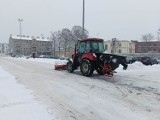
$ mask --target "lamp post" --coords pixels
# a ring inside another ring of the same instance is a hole
[[[41,34],[42,38],[44,35],[45,34]]]
[[[99,33],[97,33],[97,37],[99,37]]]
[[[82,35],[84,39],[84,30],[85,18],[85,0],[83,0],[83,9],[82,22]]]
[[[42,39],[44,39],[44,34],[41,34]]]
[[[160,41],[160,27],[157,32],[158,41]]]
[[[116,38],[112,38],[112,52],[113,54],[116,53],[116,43],[117,39]]]
[[[18,20],[20,24],[20,38],[21,40],[22,33],[21,22],[24,20],[22,19],[18,19]]]
[[[52,41],[53,39],[52,46],[53,49],[53,46],[54,43],[54,49],[53,50],[54,52],[54,57],[55,55],[55,41],[56,43],[54,36],[54,35],[51,31],[52,37]]]

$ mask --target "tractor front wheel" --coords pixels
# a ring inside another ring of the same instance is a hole
[[[80,68],[81,72],[83,75],[88,77],[92,75],[94,70],[94,64],[90,61],[85,59],[81,61]]]
[[[66,67],[68,72],[72,73],[74,71],[73,64],[70,60],[69,62],[68,62]]]

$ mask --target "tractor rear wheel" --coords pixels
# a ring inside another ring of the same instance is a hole
[[[67,64],[66,68],[68,72],[72,73],[74,71],[73,64],[70,60]]]
[[[94,70],[94,64],[90,61],[85,59],[81,61],[80,68],[81,72],[83,75],[88,77],[92,75]]]

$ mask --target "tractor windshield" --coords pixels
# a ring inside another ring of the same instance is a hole
[[[91,41],[92,52],[97,53],[103,53],[104,51],[104,45],[102,41]]]
[[[78,52],[81,53],[87,53],[91,52],[96,53],[103,53],[104,51],[104,46],[103,41],[83,41],[85,42],[80,42],[78,45]]]

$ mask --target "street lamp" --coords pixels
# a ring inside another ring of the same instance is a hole
[[[20,38],[21,40],[22,33],[21,22],[24,20],[22,19],[18,19],[20,24]]]
[[[45,34],[41,34],[42,38],[44,35]]]
[[[113,54],[116,53],[115,47],[117,46],[115,46],[116,44],[117,39],[116,38],[112,38],[112,52]]]
[[[54,57],[55,55],[55,45],[56,41],[55,40],[54,35],[51,31],[52,36],[52,40],[53,40],[52,44],[52,48],[54,52]],[[54,50],[53,47],[53,43],[54,45]]]
[[[84,30],[85,18],[85,0],[83,0],[83,9],[82,22],[82,33],[84,39]]]
[[[44,38],[44,34],[41,34],[42,38],[43,40]]]
[[[160,27],[157,32],[158,41],[160,41]]]
[[[99,33],[97,33],[97,38],[99,35]]]

